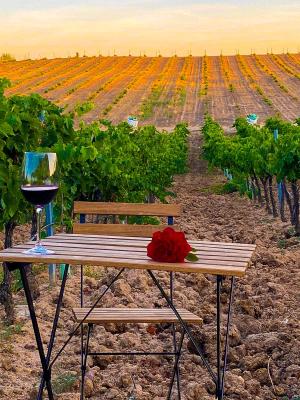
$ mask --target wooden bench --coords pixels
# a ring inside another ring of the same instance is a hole
[[[75,201],[73,211],[75,219],[79,214],[79,222],[75,221],[73,224],[73,233],[78,234],[141,237],[151,237],[153,233],[158,230],[162,230],[167,226],[174,226],[174,217],[181,216],[181,206],[174,204],[115,203],[109,202],[87,202]],[[153,324],[170,323],[173,327],[173,343],[174,351],[161,353],[148,352],[121,353],[113,352],[108,354],[122,355],[170,355],[175,357],[175,363],[168,396],[170,398],[175,377],[177,378],[177,388],[179,393],[179,369],[178,364],[184,336],[183,331],[178,346],[176,342],[175,329],[174,324],[179,321],[173,311],[169,308],[96,308],[92,309],[84,307],[83,296],[83,281],[81,287],[81,308],[74,308],[73,311],[76,321],[80,323],[82,321],[88,325],[88,329],[85,347],[83,343],[83,329],[82,332],[82,374],[81,399],[84,399],[84,382],[86,370],[87,358],[88,354],[99,355],[103,355],[109,353],[89,353],[89,346],[90,336],[93,325],[103,325],[109,323],[121,324],[126,323],[146,323]],[[149,224],[103,223],[86,222],[88,216],[119,216],[126,217],[124,222],[128,216],[138,216],[167,218],[166,224],[153,225]],[[184,309],[178,309],[179,313],[182,319],[185,323],[202,324],[202,319],[196,315]],[[170,297],[173,302],[173,293],[174,273],[170,272]],[[83,278],[83,269],[81,275],[81,281]]]

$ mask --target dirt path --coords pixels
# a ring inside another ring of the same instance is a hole
[[[300,245],[297,239],[284,237],[287,226],[273,220],[261,209],[235,193],[223,195],[217,193],[224,180],[221,175],[208,173],[205,162],[198,159],[201,138],[199,132],[193,132],[190,138],[189,173],[176,178],[172,189],[178,194],[174,201],[183,205],[184,213],[178,222],[189,238],[232,242],[257,243],[258,249],[246,276],[237,280],[226,389],[226,400],[260,400],[289,399],[300,394],[300,334],[299,321]],[[136,383],[136,399],[141,400],[165,400],[172,364],[167,358],[141,358],[137,360],[106,357],[90,357],[88,363],[87,397],[93,400],[100,399],[128,400],[133,376]],[[26,320],[21,325],[21,334],[10,335],[4,340],[0,339],[0,400],[33,400],[38,377],[38,365],[30,322]],[[199,343],[210,362],[215,366],[215,279],[209,276],[177,274],[175,283],[175,303],[203,317],[203,326],[195,330]],[[117,326],[95,327],[91,344],[93,350],[147,350],[166,350],[171,348],[170,327],[165,325],[156,328],[141,324],[137,326]],[[114,285],[105,298],[104,306],[149,307],[164,305],[148,276],[140,271],[130,270]],[[185,344],[181,363],[183,400],[213,400],[213,385],[200,361]],[[80,340],[77,336],[53,370],[54,384],[59,399],[68,400],[78,399],[80,347]],[[72,268],[73,273],[68,282],[59,334],[57,338],[55,353],[75,324],[70,307],[78,305],[79,285],[78,269]],[[45,344],[57,297],[57,289],[49,289],[46,271],[38,274],[42,295],[36,304]],[[85,272],[85,296],[87,302],[91,301],[99,290],[103,290],[109,279],[116,272],[89,268]],[[226,303],[229,283],[225,281],[222,302]],[[157,274],[165,285],[169,277],[164,273]],[[21,292],[16,298],[17,303],[24,302]],[[3,312],[0,308],[0,319]]]

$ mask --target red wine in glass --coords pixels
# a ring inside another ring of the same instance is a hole
[[[22,193],[27,201],[36,206],[44,207],[46,205],[52,201],[55,197],[58,190],[58,186],[57,185],[39,186],[32,186],[22,185],[21,188]]]
[[[55,153],[26,152],[24,156],[22,172],[22,178],[21,191],[27,201],[34,205],[37,213],[37,240],[34,248],[24,251],[28,254],[43,254],[41,255],[53,254],[54,252],[45,248],[41,242],[41,214],[43,207],[53,200],[58,190],[58,186],[56,174],[57,166],[57,158]]]

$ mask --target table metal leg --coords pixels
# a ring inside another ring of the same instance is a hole
[[[48,371],[49,371],[51,375],[51,368],[50,370],[49,365],[53,348],[54,345],[57,328],[59,318],[64,294],[67,277],[68,275],[69,265],[68,263],[65,267],[62,281],[59,295],[57,303],[56,310],[49,342],[46,359]],[[43,374],[39,388],[37,399],[42,399],[42,393],[44,388],[45,382],[45,374]]]
[[[224,359],[223,369],[222,373],[221,392],[220,396],[221,400],[222,400],[224,395],[225,375],[227,365],[227,361],[229,346],[229,334],[231,321],[232,311],[233,300],[234,292],[235,278],[233,275],[231,278],[231,282],[229,300],[227,317],[226,330],[225,342]]]
[[[81,400],[83,399],[84,393],[83,383],[84,379],[84,326],[82,325],[80,329],[81,345]],[[81,265],[80,268],[80,307],[82,308],[84,305],[83,283],[83,265]]]
[[[43,372],[43,376],[46,382],[46,386],[48,393],[49,400],[54,400],[53,393],[51,382],[51,374],[47,361],[44,350],[39,328],[36,316],[30,289],[28,282],[26,271],[25,272],[26,265],[22,264],[19,268],[22,282],[27,302],[31,319],[35,337],[42,366]],[[41,395],[39,399],[42,399],[42,395]]]
[[[221,396],[221,388],[220,390],[221,382],[221,292],[222,276],[217,275],[217,313],[216,317],[217,327],[217,334],[216,338],[217,342],[217,372],[216,393],[216,398],[219,400],[221,399],[220,394]]]

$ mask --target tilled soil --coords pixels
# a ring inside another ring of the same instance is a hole
[[[214,186],[225,181],[222,176],[208,171],[204,162],[198,160],[200,137],[195,131],[190,137],[190,173],[176,178],[173,189],[177,196],[173,201],[183,205],[184,212],[178,222],[189,238],[231,242],[257,243],[257,251],[245,277],[237,280],[236,286],[226,388],[226,399],[260,400],[289,399],[300,395],[300,359],[299,294],[300,272],[299,267],[300,245],[296,238],[286,238],[284,233],[288,231],[288,225],[274,220],[262,209],[236,193],[223,195],[215,194]],[[86,397],[93,399],[129,399],[135,381],[135,398],[141,400],[161,400],[166,398],[173,361],[166,357],[141,357],[134,359],[127,357],[92,357],[88,357],[88,369],[86,385]],[[21,332],[0,341],[0,399],[34,399],[39,373],[39,365],[30,320],[19,318],[22,325]],[[175,282],[175,303],[201,316],[203,320],[202,327],[192,328],[200,346],[210,362],[215,368],[215,278],[210,276],[177,274]],[[172,343],[171,330],[169,325],[150,326],[142,324],[137,325],[95,327],[91,341],[91,349],[95,351],[117,350],[122,351],[138,350],[159,351],[171,349]],[[103,305],[107,307],[144,307],[163,306],[164,302],[146,273],[130,270],[113,286],[104,299]],[[195,355],[189,342],[185,340],[183,356],[180,363],[181,373],[182,400],[214,400],[214,386],[199,357]],[[54,386],[59,399],[79,399],[80,337],[76,336],[53,368]],[[67,286],[54,354],[75,326],[71,308],[79,305],[79,270],[74,266]],[[35,302],[45,345],[47,341],[59,288],[49,288],[45,269],[38,274],[42,296]],[[85,299],[88,304],[105,288],[110,278],[118,271],[87,268],[85,272]],[[226,312],[229,283],[226,279],[223,285],[222,303]],[[162,283],[168,285],[168,274],[157,273]],[[15,299],[18,304],[25,303],[20,291]],[[25,235],[21,232],[16,240],[21,240]],[[175,387],[172,398],[177,399]]]

